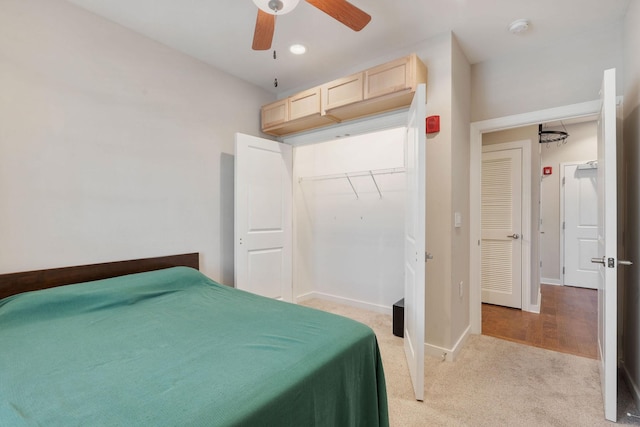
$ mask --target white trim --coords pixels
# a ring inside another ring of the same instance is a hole
[[[541,290],[539,286],[539,289],[537,299],[537,304],[531,304],[530,307],[530,312],[538,314],[540,313],[541,305]]]
[[[565,167],[574,163],[572,162],[562,162],[559,166],[560,170],[559,183],[560,187],[559,191],[560,197],[560,207],[559,224],[563,224],[565,221],[565,185],[564,181],[566,176],[565,171]],[[560,275],[560,284],[564,286],[565,282],[565,274],[564,270],[565,264],[565,241],[566,235],[564,226],[560,226],[560,233],[559,237],[560,249],[559,259],[560,263],[559,267]]]
[[[467,340],[471,332],[471,326],[468,326],[464,332],[452,348],[450,349],[430,344],[425,342],[425,354],[434,357],[442,359],[444,356],[444,360],[451,362],[455,361]]]
[[[407,123],[407,108],[374,116],[370,116],[326,127],[279,138],[282,142],[294,146],[311,144],[333,140],[337,138],[375,132],[388,129],[402,127],[406,127]]]
[[[521,150],[522,171],[521,172],[521,239],[522,243],[521,258],[521,308],[525,311],[531,311],[531,261],[531,244],[533,236],[529,236],[529,231],[532,230],[531,217],[531,147],[534,142],[529,139],[504,143],[487,145],[482,147],[482,152],[490,152],[517,149]]]
[[[298,303],[311,299],[319,299],[333,302],[348,306],[367,310],[388,315],[392,315],[392,304],[388,307],[380,305],[334,295],[315,291],[312,291],[295,298],[295,302]]]
[[[475,122],[470,124],[470,309],[471,333],[480,334],[482,329],[481,320],[481,250],[480,246],[481,232],[480,226],[481,222],[481,197],[480,190],[481,180],[482,134],[495,131],[553,121],[579,117],[591,116],[599,113],[601,104],[600,100],[587,102],[498,118]]]
[[[558,286],[563,286],[563,283],[559,280],[557,279],[543,278],[541,276],[540,283],[543,284]]]
[[[585,162],[570,161],[568,162],[563,162],[559,164],[560,172],[560,179],[559,183],[560,187],[559,191],[560,197],[560,210],[559,223],[562,224],[565,220],[565,186],[564,181],[566,176],[565,169],[566,166],[570,166],[577,165]],[[563,267],[565,267],[565,245],[566,233],[564,227],[560,226],[560,254],[559,258],[560,262],[560,276],[559,284],[565,286],[565,274],[563,271]]]

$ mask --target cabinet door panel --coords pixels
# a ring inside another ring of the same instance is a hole
[[[315,114],[319,114],[321,105],[320,102],[320,88],[318,87],[297,94],[289,98],[289,120],[293,120]]]
[[[322,99],[323,111],[357,102],[363,100],[363,73],[359,73],[333,81],[322,86]]]
[[[411,56],[399,59],[365,71],[365,90],[364,99],[368,99],[379,96],[408,89],[412,87],[411,62]]]
[[[287,107],[288,101],[287,99],[283,99],[267,105],[263,106],[261,114],[262,128],[265,129],[284,123],[287,119],[288,109]]]

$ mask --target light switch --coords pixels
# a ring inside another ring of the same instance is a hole
[[[455,212],[454,215],[454,224],[455,228],[459,228],[462,226],[462,222],[461,213],[459,212]]]

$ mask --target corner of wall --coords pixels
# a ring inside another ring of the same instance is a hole
[[[638,188],[640,184],[640,152],[639,148],[640,144],[640,60],[636,54],[640,46],[640,2],[630,2],[624,20],[623,37],[624,79],[624,111],[623,134],[624,165],[626,176],[626,185],[628,189]],[[640,273],[637,268],[631,268],[626,270],[624,288],[623,327],[623,364],[625,376],[638,406],[640,406],[640,311],[638,306],[640,299],[640,290],[637,285],[640,281]],[[640,198],[636,191],[627,191],[623,202],[625,207],[625,216],[628,222],[625,227],[625,240],[627,244],[624,255],[636,263],[640,262],[640,228],[635,220],[640,214]]]

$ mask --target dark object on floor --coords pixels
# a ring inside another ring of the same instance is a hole
[[[393,306],[393,335],[400,337],[404,337],[404,298],[396,302]]]

